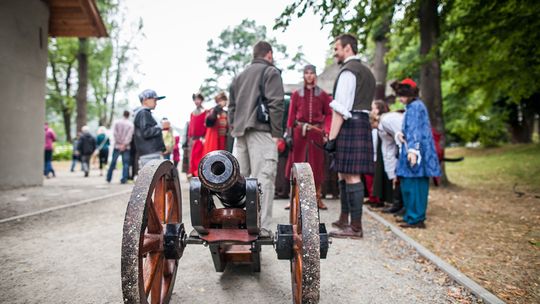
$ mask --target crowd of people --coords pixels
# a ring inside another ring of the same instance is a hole
[[[419,90],[412,78],[391,84],[393,89],[405,107],[404,111],[390,111],[387,102],[374,99],[376,81],[369,68],[361,62],[355,37],[348,34],[337,36],[334,43],[334,56],[341,66],[333,90],[333,97],[317,85],[317,68],[311,64],[304,67],[302,86],[291,94],[290,103],[286,104],[281,72],[273,63],[273,49],[268,42],[260,41],[253,48],[253,60],[231,83],[229,93],[221,92],[214,97],[215,105],[209,109],[202,107],[205,97],[199,93],[193,94],[194,107],[181,144],[184,150],[183,171],[190,177],[198,176],[198,165],[204,155],[214,150],[229,150],[239,160],[241,175],[257,178],[261,186],[261,224],[264,229],[271,228],[274,195],[287,196],[279,181],[288,180],[292,163],[309,162],[313,171],[318,208],[324,210],[328,208],[322,200],[324,184],[329,179],[337,185],[341,207],[339,218],[331,225],[337,229],[329,233],[336,238],[362,238],[362,211],[364,202],[383,212],[395,213],[403,228],[425,228],[426,211],[430,177],[440,177],[441,170],[427,110],[419,95]],[[114,147],[106,178],[110,183],[118,157],[122,157],[122,176],[120,182],[124,183],[149,161],[156,159],[169,159],[177,166],[180,161],[180,136],[174,134],[168,119],[163,118],[159,124],[150,113],[164,97],[151,90],[145,90],[138,96],[142,106],[134,111],[132,123],[130,111],[125,111],[122,119],[115,122],[112,129]],[[72,171],[79,160],[87,177],[90,160],[95,156],[99,161],[100,173],[107,163],[110,141],[104,129],[100,128],[95,139],[85,125],[74,144]],[[51,163],[50,145],[56,136],[46,125],[45,166],[44,175],[54,174]]]

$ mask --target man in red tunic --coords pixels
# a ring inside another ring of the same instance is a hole
[[[322,149],[324,136],[329,130],[332,113],[330,106],[331,97],[319,87],[316,84],[316,67],[312,65],[308,65],[304,67],[304,87],[292,93],[287,124],[287,136],[292,136],[292,153],[289,154],[289,159],[286,173],[289,177],[292,163],[301,162],[308,162],[312,167],[316,189],[318,206],[321,209],[326,210],[327,208],[321,199],[321,187],[324,180],[324,150]]]
[[[221,92],[214,98],[216,102],[215,107],[207,111],[206,120],[206,132],[203,152],[203,156],[210,152],[217,150],[226,150],[226,144],[227,134],[228,128],[227,113],[224,109],[227,105],[228,98],[225,92]]]
[[[190,114],[190,120],[188,128],[188,137],[191,143],[190,165],[189,168],[188,177],[194,176],[198,176],[198,167],[199,163],[203,156],[203,148],[204,138],[206,131],[205,121],[206,117],[206,112],[202,106],[202,103],[204,99],[203,95],[199,93],[193,94],[192,98],[194,102],[196,107],[194,111]]]

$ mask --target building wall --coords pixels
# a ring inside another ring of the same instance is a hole
[[[45,95],[49,9],[45,1],[31,0],[18,0],[14,1],[0,1],[0,175],[0,189],[36,185],[41,185],[43,180],[43,158],[45,106]]]

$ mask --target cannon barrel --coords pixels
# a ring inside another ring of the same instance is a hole
[[[218,197],[225,207],[236,208],[242,208],[245,206],[246,186],[246,182],[243,176],[241,176],[238,162],[232,154],[223,150],[211,152],[205,155],[201,161],[198,168],[198,174],[202,185]]]

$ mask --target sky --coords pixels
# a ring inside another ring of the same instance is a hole
[[[300,19],[295,17],[286,32],[272,30],[274,21],[291,1],[274,0],[270,1],[250,0],[209,1],[205,0],[191,1],[169,0],[130,0],[126,6],[129,20],[137,20],[142,17],[144,25],[143,31],[145,35],[138,46],[139,74],[133,75],[140,87],[128,95],[131,108],[140,105],[137,96],[140,91],[149,88],[156,90],[159,95],[165,95],[166,99],[159,101],[154,114],[157,118],[166,117],[178,128],[182,128],[194,106],[190,96],[198,90],[204,79],[212,75],[207,67],[206,60],[207,54],[206,49],[208,40],[217,38],[226,27],[238,25],[245,18],[255,20],[257,24],[266,26],[270,37],[275,37],[279,43],[286,45],[289,52],[294,52],[302,45],[306,60],[319,68],[318,73],[322,72],[331,41],[328,27],[321,30],[319,17],[309,13]],[[283,83],[297,83],[302,80],[302,74],[296,71],[283,71]]]

